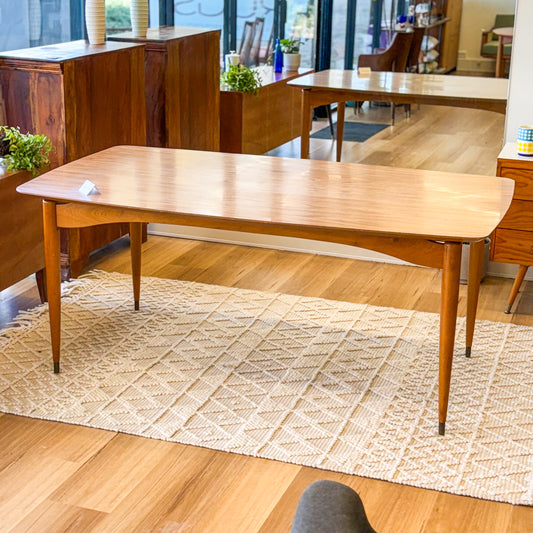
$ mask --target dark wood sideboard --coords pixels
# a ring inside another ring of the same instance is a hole
[[[130,32],[111,35],[109,40],[145,44],[145,77],[147,144],[149,146],[219,151],[219,120],[220,98],[219,94],[220,64],[220,30],[211,30],[185,27],[164,26],[148,29],[146,38],[137,38]]]
[[[19,126],[24,131],[45,134],[51,139],[53,149],[50,158],[52,168],[112,146],[121,144],[144,145],[146,141],[144,81],[144,46],[135,43],[107,42],[102,45],[90,45],[83,40],[0,53],[0,82],[6,105],[7,125]],[[77,277],[90,253],[127,232],[127,225],[113,225],[62,231],[62,260],[65,276]]]
[[[491,260],[499,262],[518,264],[519,268],[508,302],[506,312],[509,313],[526,274],[529,266],[533,265],[533,158],[518,155],[516,143],[507,143],[499,155],[497,163],[497,176],[510,178],[515,181],[515,190],[510,208],[495,232],[491,241]]]
[[[301,131],[301,89],[286,85],[288,81],[313,71],[309,69],[300,69],[300,71],[284,71],[280,73],[275,73],[272,67],[257,67],[262,83],[257,96],[250,94],[234,91],[222,86],[221,91],[220,132],[220,149],[224,152],[256,154],[262,154],[299,136]]]

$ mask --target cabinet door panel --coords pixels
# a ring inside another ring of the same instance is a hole
[[[506,167],[502,167],[500,170],[499,176],[509,178],[515,180],[515,185],[514,198],[525,200],[533,200],[533,172],[530,170]]]
[[[529,201],[513,199],[512,203],[508,211],[499,225],[500,228],[513,229],[518,230],[533,231],[533,202]]]
[[[533,265],[533,232],[507,229],[497,229],[493,235],[492,239],[491,260],[501,262],[512,263],[526,265]]]

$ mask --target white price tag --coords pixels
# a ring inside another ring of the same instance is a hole
[[[85,181],[79,189],[79,192],[87,196],[87,195],[100,194],[100,192],[94,183],[89,180],[85,180]]]

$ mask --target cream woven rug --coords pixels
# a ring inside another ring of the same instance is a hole
[[[488,499],[533,505],[533,328],[479,321],[472,359],[462,356],[464,320],[460,319],[446,436],[437,436],[438,315],[419,312],[153,278],[142,278],[141,311],[133,312],[130,276],[97,272],[64,287],[63,310],[62,374],[52,374],[47,311],[43,306],[19,317],[19,325],[0,334],[0,411],[118,431],[311,466]]]

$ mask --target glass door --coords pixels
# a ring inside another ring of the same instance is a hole
[[[300,40],[301,67],[310,68],[314,68],[316,41],[316,26],[317,0],[287,0],[283,37],[287,38]]]

